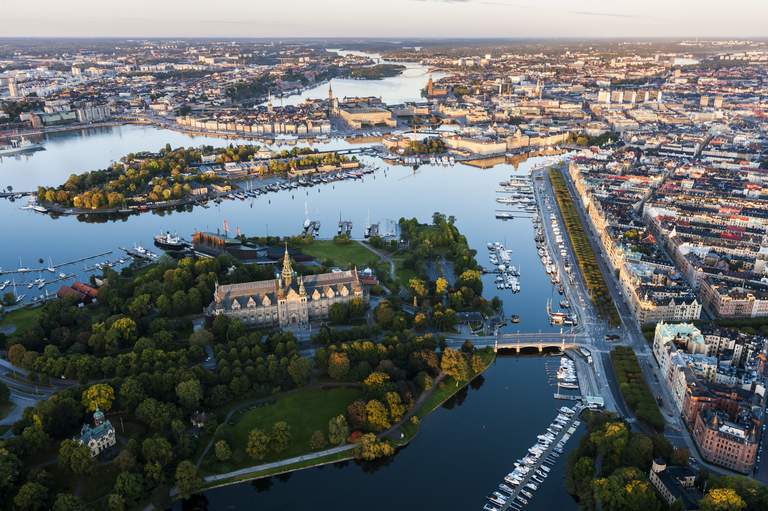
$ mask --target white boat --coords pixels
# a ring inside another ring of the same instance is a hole
[[[10,145],[0,147],[0,156],[15,154],[32,151],[43,150],[44,148],[42,145],[34,143],[23,137],[19,139],[10,139]]]

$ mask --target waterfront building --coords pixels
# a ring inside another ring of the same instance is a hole
[[[347,305],[357,299],[364,305],[368,303],[368,291],[361,282],[357,269],[297,277],[292,268],[289,254],[286,246],[281,273],[274,279],[236,284],[216,285],[213,301],[207,310],[211,316],[221,314],[237,319],[250,326],[308,327],[311,321],[327,318],[331,307],[335,304]]]
[[[77,439],[79,443],[88,447],[92,457],[97,457],[100,453],[116,444],[116,434],[111,422],[107,419],[102,411],[97,408],[93,415],[94,425],[84,424],[81,429],[80,435]]]

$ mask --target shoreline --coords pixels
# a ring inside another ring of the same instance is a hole
[[[318,467],[355,459],[354,451],[358,445],[354,444],[345,444],[338,447],[266,464],[243,468],[232,472],[240,472],[263,466],[263,469],[244,474],[238,474],[220,479],[213,479],[210,484],[204,484],[197,490],[200,492],[291,472]],[[423,395],[418,398],[424,400],[419,407],[415,408],[405,415],[401,422],[389,430],[380,434],[380,438],[389,438],[391,434],[399,432],[405,435],[399,439],[389,439],[397,450],[406,446],[418,436],[420,424],[411,435],[403,431],[410,425],[410,418],[415,415],[419,417],[420,422],[428,416],[470,384],[473,380],[487,371],[496,360],[497,354],[493,352],[490,359],[482,370],[460,385],[456,386],[436,403],[428,403],[432,407],[422,416],[417,413],[427,405],[426,401],[438,391],[438,386],[430,390],[428,395]],[[203,477],[204,482],[207,478],[216,478],[227,474],[211,474]],[[320,454],[312,460],[302,460],[303,457]],[[275,464],[289,462],[279,468]],[[178,496],[174,493],[171,498],[178,500]],[[332,459],[327,458],[337,456]]]

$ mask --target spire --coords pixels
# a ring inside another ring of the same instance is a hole
[[[303,277],[299,277],[298,279],[299,283],[299,293],[301,296],[305,296],[306,294],[305,286],[304,285],[303,281]]]
[[[329,101],[332,101],[334,97],[332,87],[332,79],[330,82],[329,80],[328,97]]]
[[[289,288],[292,282],[293,271],[291,265],[287,244],[287,241],[285,244],[285,250],[283,262],[283,266],[281,274],[284,286]]]

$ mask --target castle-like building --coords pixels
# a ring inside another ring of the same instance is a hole
[[[81,429],[80,436],[76,438],[80,444],[85,445],[90,451],[91,457],[96,457],[103,451],[115,445],[116,443],[116,435],[115,430],[110,421],[106,419],[104,414],[98,407],[93,414],[94,423],[93,427],[88,424],[84,424]]]
[[[290,326],[307,327],[310,321],[327,317],[331,306],[338,303],[346,304],[358,299],[367,304],[369,297],[365,286],[361,283],[357,269],[307,276],[295,276],[286,246],[281,274],[275,279],[228,285],[216,285],[213,301],[208,310],[211,315],[223,314],[238,319],[248,326],[275,326],[286,327]]]

